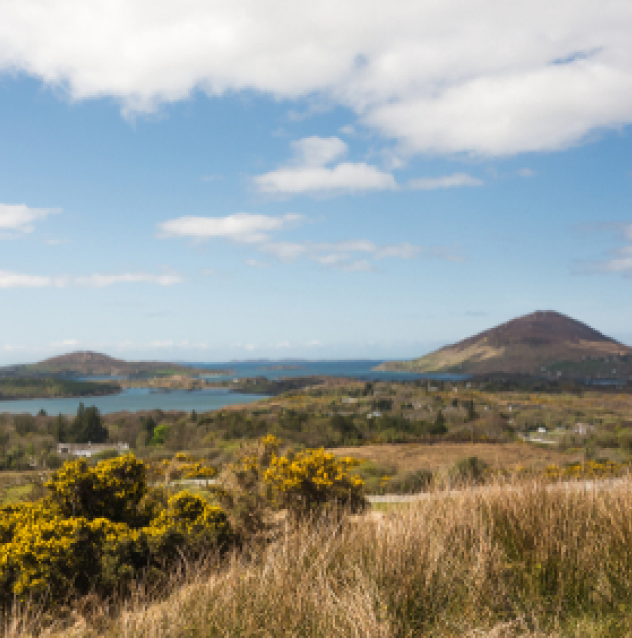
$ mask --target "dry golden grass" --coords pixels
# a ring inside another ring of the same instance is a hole
[[[412,506],[381,516],[364,516],[338,524],[330,523],[283,529],[275,543],[227,558],[221,568],[191,569],[187,582],[178,584],[165,598],[158,599],[140,594],[120,606],[83,601],[67,627],[44,629],[41,620],[16,610],[6,618],[6,637],[46,636],[62,638],[130,637],[154,638],[306,636],[313,637],[349,636],[387,638],[422,636],[494,636],[629,636],[632,629],[632,483],[629,477],[604,489],[550,489],[537,482],[436,494]]]
[[[468,443],[408,444],[386,444],[344,448],[336,448],[329,451],[341,456],[352,456],[356,458],[370,460],[380,464],[394,466],[398,471],[407,471],[421,469],[435,471],[451,465],[460,459],[476,455],[495,467],[511,468],[517,466],[540,469],[553,464],[559,465],[580,459],[567,454],[562,454],[553,449],[543,449],[527,443],[513,442],[502,444]]]

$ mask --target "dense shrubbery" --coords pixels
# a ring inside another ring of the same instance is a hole
[[[197,496],[184,491],[169,498],[165,490],[147,487],[145,464],[129,455],[105,461],[92,468],[82,459],[66,463],[46,484],[48,495],[38,502],[0,508],[0,592],[6,603],[15,595],[21,597],[48,594],[53,598],[62,598],[70,592],[83,593],[92,590],[103,592],[122,587],[133,578],[143,575],[154,578],[164,576],[164,568],[181,555],[227,545],[232,535],[225,512]]]
[[[296,453],[278,454],[282,442],[271,434],[260,440],[254,448],[244,451],[236,461],[228,466],[220,476],[221,487],[216,490],[221,503],[229,511],[234,529],[241,537],[264,532],[269,522],[270,509],[286,509],[292,519],[297,520],[313,515],[318,515],[333,507],[341,508],[345,511],[357,511],[365,508],[364,480],[348,470],[359,463],[351,458],[339,459],[321,449],[314,449]]]
[[[355,463],[350,459],[340,461],[321,450],[310,450],[289,458],[278,455],[281,442],[272,435],[260,441],[255,449],[246,452],[222,474],[222,484],[213,490],[222,507],[185,490],[171,496],[166,487],[149,486],[162,478],[167,483],[174,478],[200,477],[207,478],[216,472],[213,468],[180,454],[169,460],[148,464],[129,455],[103,461],[92,467],[83,459],[69,461],[44,484],[48,494],[38,502],[0,507],[0,602],[8,603],[15,595],[20,598],[47,595],[53,602],[70,594],[103,593],[122,589],[135,578],[155,580],[166,577],[168,567],[185,556],[198,556],[212,548],[221,550],[234,541],[247,539],[265,528],[273,509],[286,508],[296,517],[306,513],[320,512],[334,502],[356,510],[364,506],[363,481],[346,470]]]
[[[299,518],[309,513],[316,512],[333,503],[356,512],[364,508],[365,502],[363,493],[364,481],[359,477],[350,473],[349,468],[357,466],[357,460],[350,458],[338,459],[332,454],[321,449],[299,452],[290,458],[273,455],[264,476],[264,482],[271,487],[273,500],[279,507],[286,508],[295,517]]]

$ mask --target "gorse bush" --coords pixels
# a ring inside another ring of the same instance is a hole
[[[350,468],[358,465],[357,460],[350,458],[338,459],[332,454],[320,449],[299,452],[292,458],[273,455],[264,476],[264,481],[272,490],[272,499],[280,508],[286,508],[293,517],[300,518],[307,514],[316,513],[334,504],[352,511],[362,510],[366,504],[364,496],[364,481],[360,477],[349,472]]]
[[[239,458],[228,466],[220,476],[220,486],[215,490],[222,506],[228,511],[234,528],[241,537],[248,537],[265,532],[270,522],[271,509],[285,509],[290,517],[296,521],[307,516],[316,517],[328,510],[336,508],[346,511],[359,511],[367,505],[364,495],[365,481],[348,470],[358,465],[358,461],[350,458],[339,459],[321,449],[279,455],[281,441],[271,434],[260,439],[256,446],[243,451]]]
[[[186,490],[172,495],[165,487],[156,487],[156,480],[164,477],[166,484],[172,476],[208,478],[216,473],[214,469],[180,454],[156,464],[147,464],[130,455],[105,460],[92,467],[83,459],[66,462],[45,484],[47,494],[39,501],[0,508],[0,603],[8,604],[15,596],[23,600],[45,596],[52,602],[91,592],[106,596],[115,590],[124,591],[135,580],[154,582],[167,579],[173,565],[184,558],[200,558],[210,550],[221,551],[236,542],[247,540],[266,528],[273,508],[287,507],[291,514],[322,511],[332,500],[357,510],[364,505],[363,481],[346,470],[355,463],[350,459],[339,461],[322,450],[313,450],[298,454],[291,460],[277,455],[281,442],[269,435],[261,440],[255,449],[248,451],[222,475],[222,484],[213,490],[220,506]]]
[[[121,587],[140,576],[155,578],[164,577],[169,564],[185,554],[194,555],[210,548],[224,548],[231,540],[231,530],[225,512],[202,498],[184,491],[169,498],[164,489],[148,488],[145,464],[130,455],[101,462],[93,469],[83,460],[67,462],[45,485],[49,493],[38,502],[0,508],[0,595],[7,603],[14,595],[22,598],[47,594],[53,599],[61,599],[69,593],[85,593],[92,590],[102,593]]]

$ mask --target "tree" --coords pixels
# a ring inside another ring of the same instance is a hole
[[[441,410],[438,410],[437,415],[435,421],[435,426],[438,427],[445,427],[446,423],[446,420]]]
[[[87,408],[81,403],[78,409],[77,414],[70,427],[70,434],[73,442],[78,443],[103,443],[107,441],[109,434],[108,430],[103,424],[102,418],[98,409],[94,406]]]
[[[157,424],[152,415],[141,419],[142,426],[142,430],[146,433],[146,440],[149,441],[152,439]]]
[[[475,411],[474,402],[472,398],[467,404],[467,415],[466,420],[468,421],[472,421],[476,419],[477,415]]]

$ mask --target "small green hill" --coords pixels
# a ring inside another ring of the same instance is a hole
[[[190,374],[197,372],[194,368],[173,363],[161,362],[130,362],[114,358],[107,355],[94,352],[85,351],[71,353],[47,359],[39,363],[17,365],[0,368],[0,377],[33,377],[56,376],[63,377],[98,376],[129,376],[133,377],[169,375],[181,373]]]

